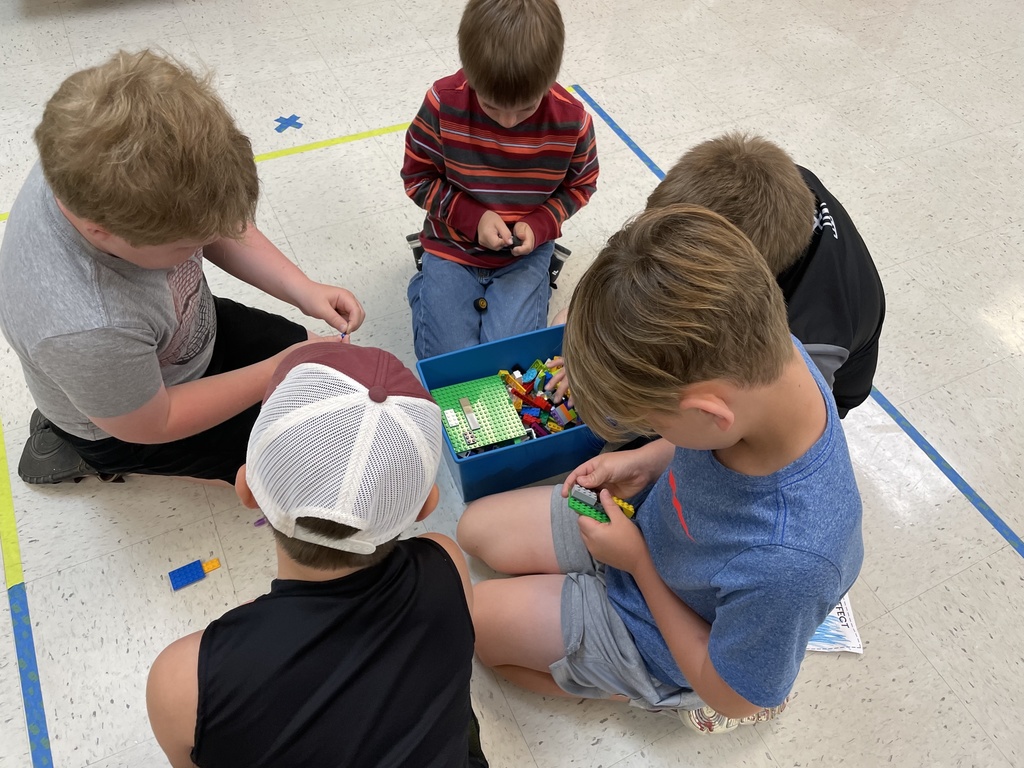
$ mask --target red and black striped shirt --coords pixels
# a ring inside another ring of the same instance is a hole
[[[494,210],[509,226],[523,220],[532,228],[537,245],[558,238],[562,223],[585,205],[595,190],[599,169],[593,123],[585,108],[561,86],[554,84],[532,116],[512,128],[505,128],[487,117],[461,71],[435,82],[407,133],[402,175],[407,195],[428,212],[420,239],[427,253],[475,267],[496,268],[509,264],[514,257],[506,251],[493,251],[479,246],[476,241],[478,222],[485,211]]]

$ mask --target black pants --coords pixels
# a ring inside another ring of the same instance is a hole
[[[233,484],[240,466],[244,464],[249,434],[261,408],[259,402],[241,413],[210,429],[190,437],[164,444],[132,444],[112,437],[93,441],[71,435],[54,426],[54,431],[68,442],[96,470],[105,474],[146,474],[223,480]],[[217,335],[212,356],[204,377],[238,369],[261,361],[308,337],[306,329],[290,320],[222,298],[215,298]]]

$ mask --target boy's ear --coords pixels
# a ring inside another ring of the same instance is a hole
[[[698,410],[710,416],[721,431],[726,431],[731,428],[735,421],[735,413],[726,401],[717,393],[707,390],[698,390],[683,395],[680,401],[680,410]]]
[[[417,522],[423,520],[431,514],[437,506],[439,499],[439,491],[438,486],[434,484],[427,498],[416,519]]]
[[[237,496],[245,507],[252,509],[259,509],[258,504],[253,495],[246,481],[246,466],[244,463],[239,469],[236,477],[235,488]]]

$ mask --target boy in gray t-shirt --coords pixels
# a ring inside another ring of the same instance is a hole
[[[209,85],[170,60],[147,51],[135,54],[119,53],[102,65],[72,74],[49,101],[35,135],[40,157],[14,203],[0,249],[0,328],[22,362],[28,386],[38,408],[18,471],[27,482],[58,482],[88,475],[115,476],[128,473],[175,475],[233,482],[267,381],[286,349],[310,337],[305,329],[289,320],[212,296],[203,273],[203,259],[348,334],[362,323],[363,308],[349,291],[311,281],[252,225],[259,188],[251,147]]]
[[[482,661],[509,679],[542,694],[627,700],[643,708],[677,710],[685,725],[707,734],[775,717],[785,706],[812,634],[857,578],[862,563],[861,504],[837,410],[822,375],[788,331],[782,294],[758,250],[735,226],[705,208],[678,205],[646,211],[612,238],[579,283],[569,309],[563,348],[577,408],[593,429],[609,439],[626,434],[657,434],[663,438],[636,450],[600,455],[570,473],[561,489],[527,488],[473,502],[460,521],[457,538],[464,551],[517,578],[482,581],[474,589],[475,648]],[[574,482],[599,492],[609,523],[573,514],[565,500]],[[650,488],[633,521],[626,518],[611,497],[631,498]]]

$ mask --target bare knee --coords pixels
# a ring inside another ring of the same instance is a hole
[[[486,547],[487,535],[491,527],[486,520],[489,516],[480,501],[469,503],[458,523],[456,533],[456,538],[459,545],[466,553],[476,558],[485,559],[483,552]]]
[[[560,575],[538,575],[504,579],[496,579],[479,583],[474,586],[473,618],[476,635],[476,652],[481,662],[490,667],[510,665],[543,671],[564,655],[560,616],[561,594],[564,577]]]

